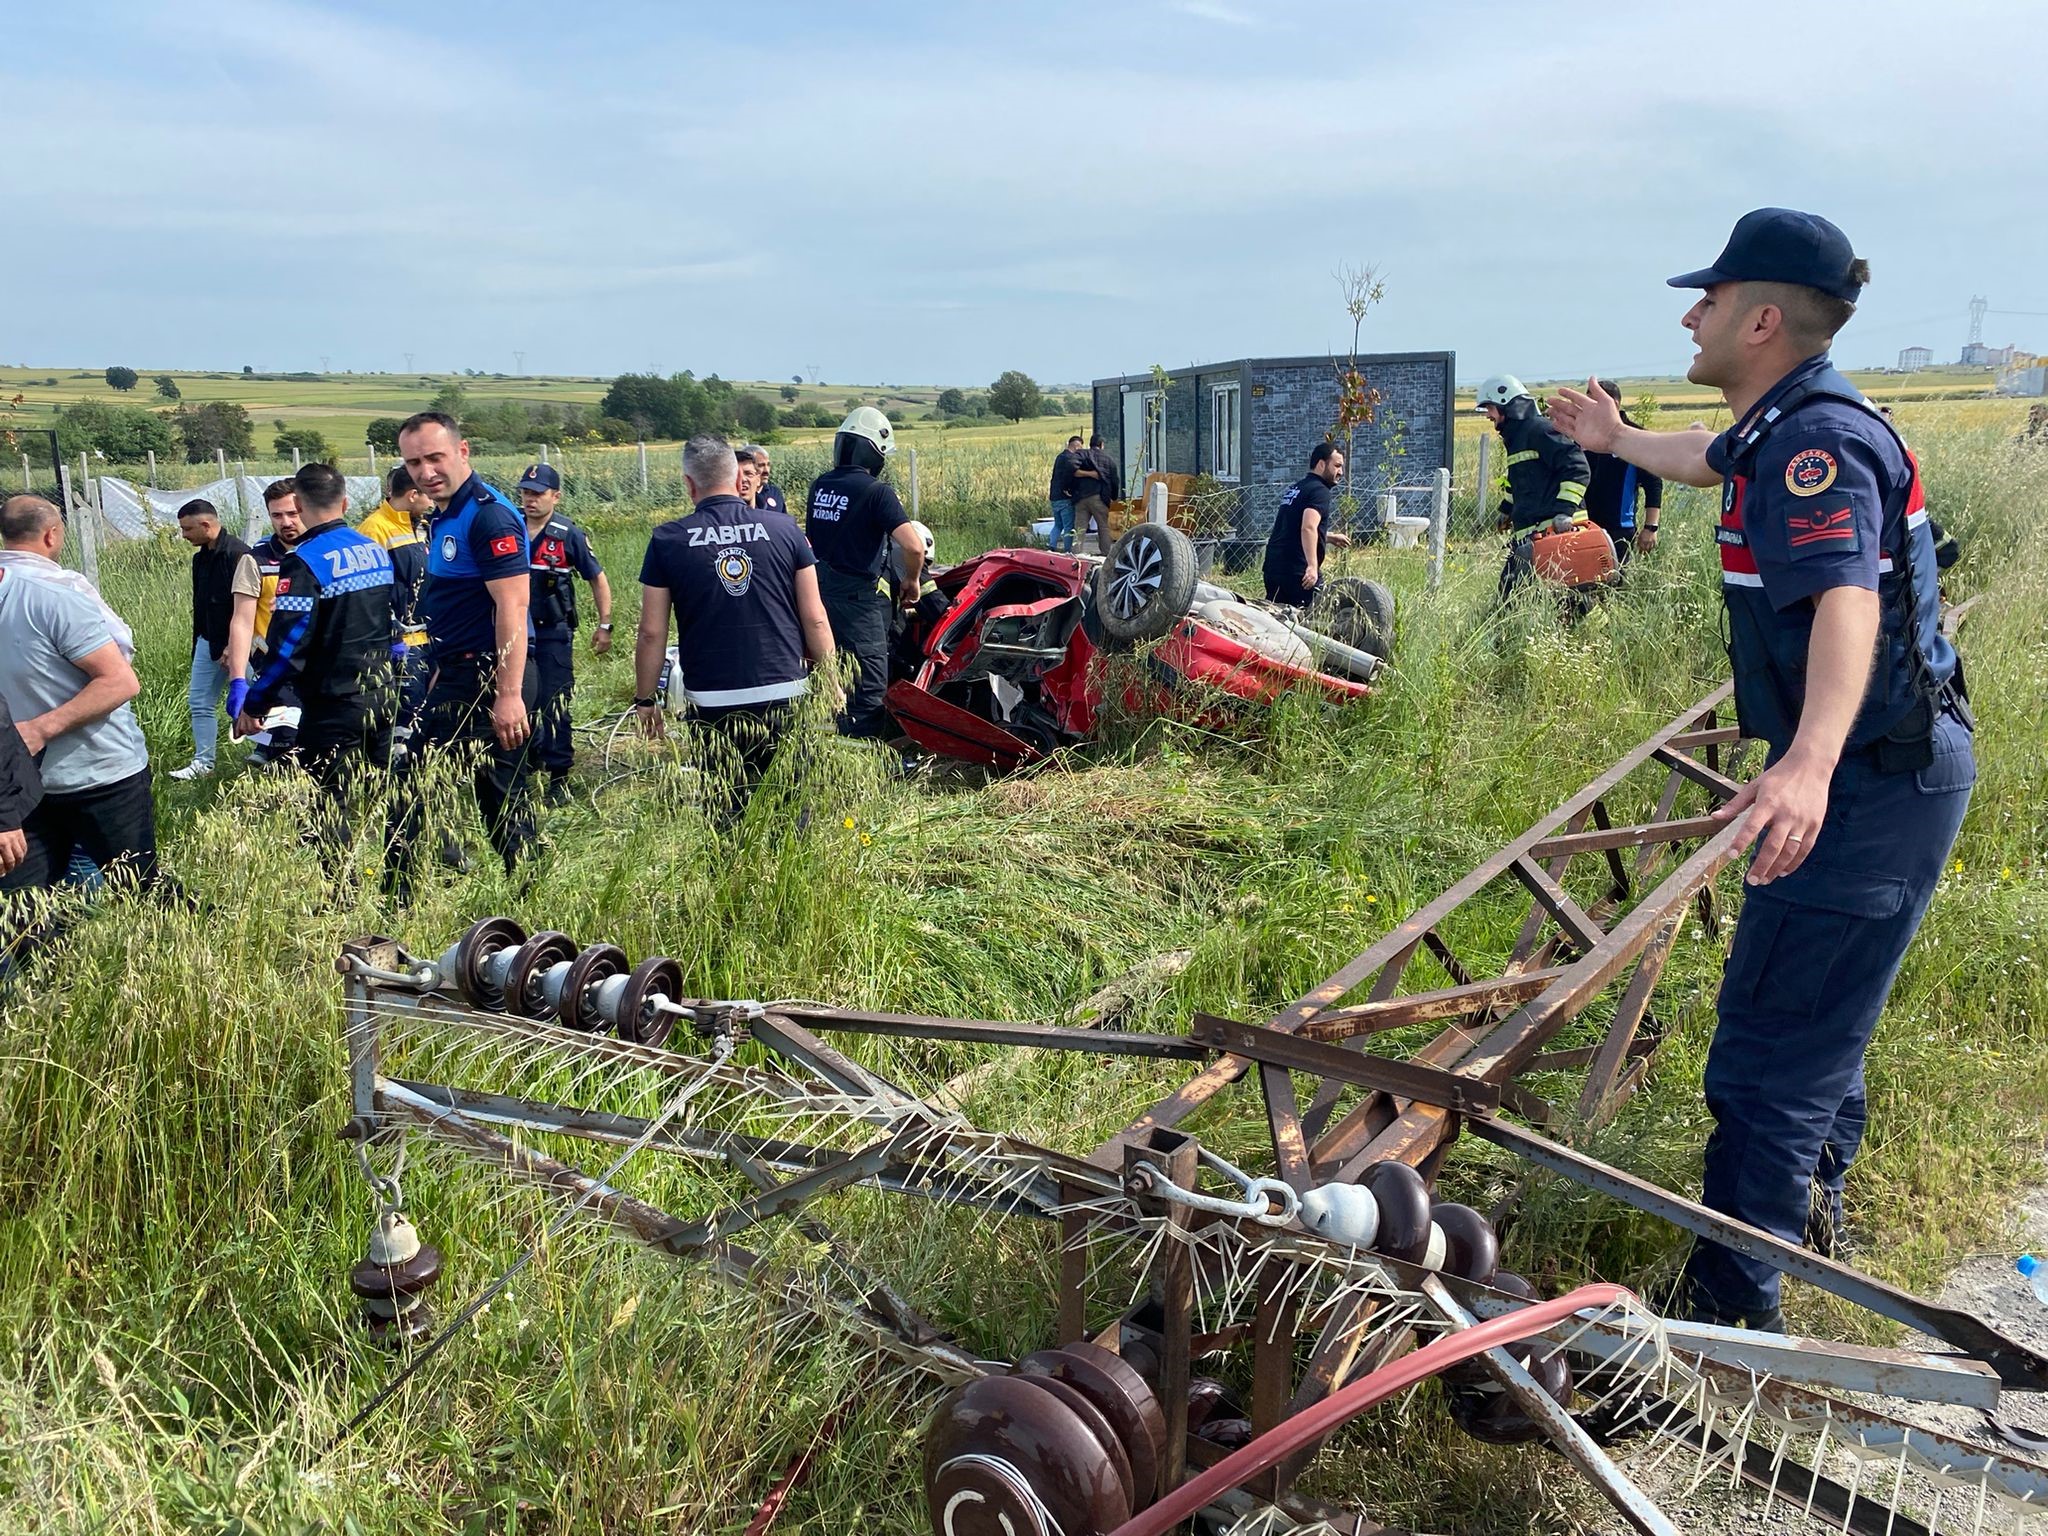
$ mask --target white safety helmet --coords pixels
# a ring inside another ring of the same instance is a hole
[[[1478,386],[1475,401],[1475,410],[1490,404],[1503,407],[1515,399],[1529,397],[1530,393],[1520,380],[1511,375],[1501,374],[1489,377]]]
[[[887,567],[892,584],[900,589],[907,578],[904,563],[904,551],[893,539],[888,542],[886,554]],[[926,577],[930,575],[930,569],[935,559],[935,540],[931,528],[919,521],[911,520],[906,525],[919,539],[922,546]]]
[[[880,410],[871,406],[859,406],[849,413],[838,429],[839,434],[853,436],[869,443],[885,458],[894,453],[893,431],[887,416]]]

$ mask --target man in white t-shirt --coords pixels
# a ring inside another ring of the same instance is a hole
[[[22,494],[0,504],[0,689],[25,745],[38,760],[45,796],[23,825],[27,845],[23,859],[0,880],[0,893],[39,889],[60,883],[75,851],[83,851],[113,879],[151,888],[160,882],[147,750],[130,704],[140,684],[97,599],[64,580],[55,560],[65,536],[61,513],[46,500]]]

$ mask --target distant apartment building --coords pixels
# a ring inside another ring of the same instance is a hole
[[[1898,370],[1904,372],[1915,372],[1931,366],[1934,357],[1930,348],[1915,346],[1902,349],[1898,359]]]
[[[2001,369],[2011,365],[2017,348],[2010,344],[2000,349],[1981,343],[1970,343],[1963,348],[1960,359],[1961,366],[1987,367]]]

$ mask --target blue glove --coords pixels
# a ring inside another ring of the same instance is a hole
[[[226,701],[227,712],[231,719],[243,714],[249,691],[249,684],[245,679],[237,678],[231,680],[228,686]]]
[[[391,642],[389,649],[389,656],[394,664],[403,667],[408,657],[409,648],[402,639]]]

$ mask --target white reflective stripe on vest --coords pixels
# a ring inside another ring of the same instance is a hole
[[[702,708],[719,708],[782,701],[802,696],[808,692],[808,678],[799,679],[749,688],[707,691],[692,690],[685,686],[685,696],[689,703]]]
[[[1724,571],[1722,577],[1724,584],[1758,588],[1762,588],[1763,582],[1760,574],[1729,571]]]

